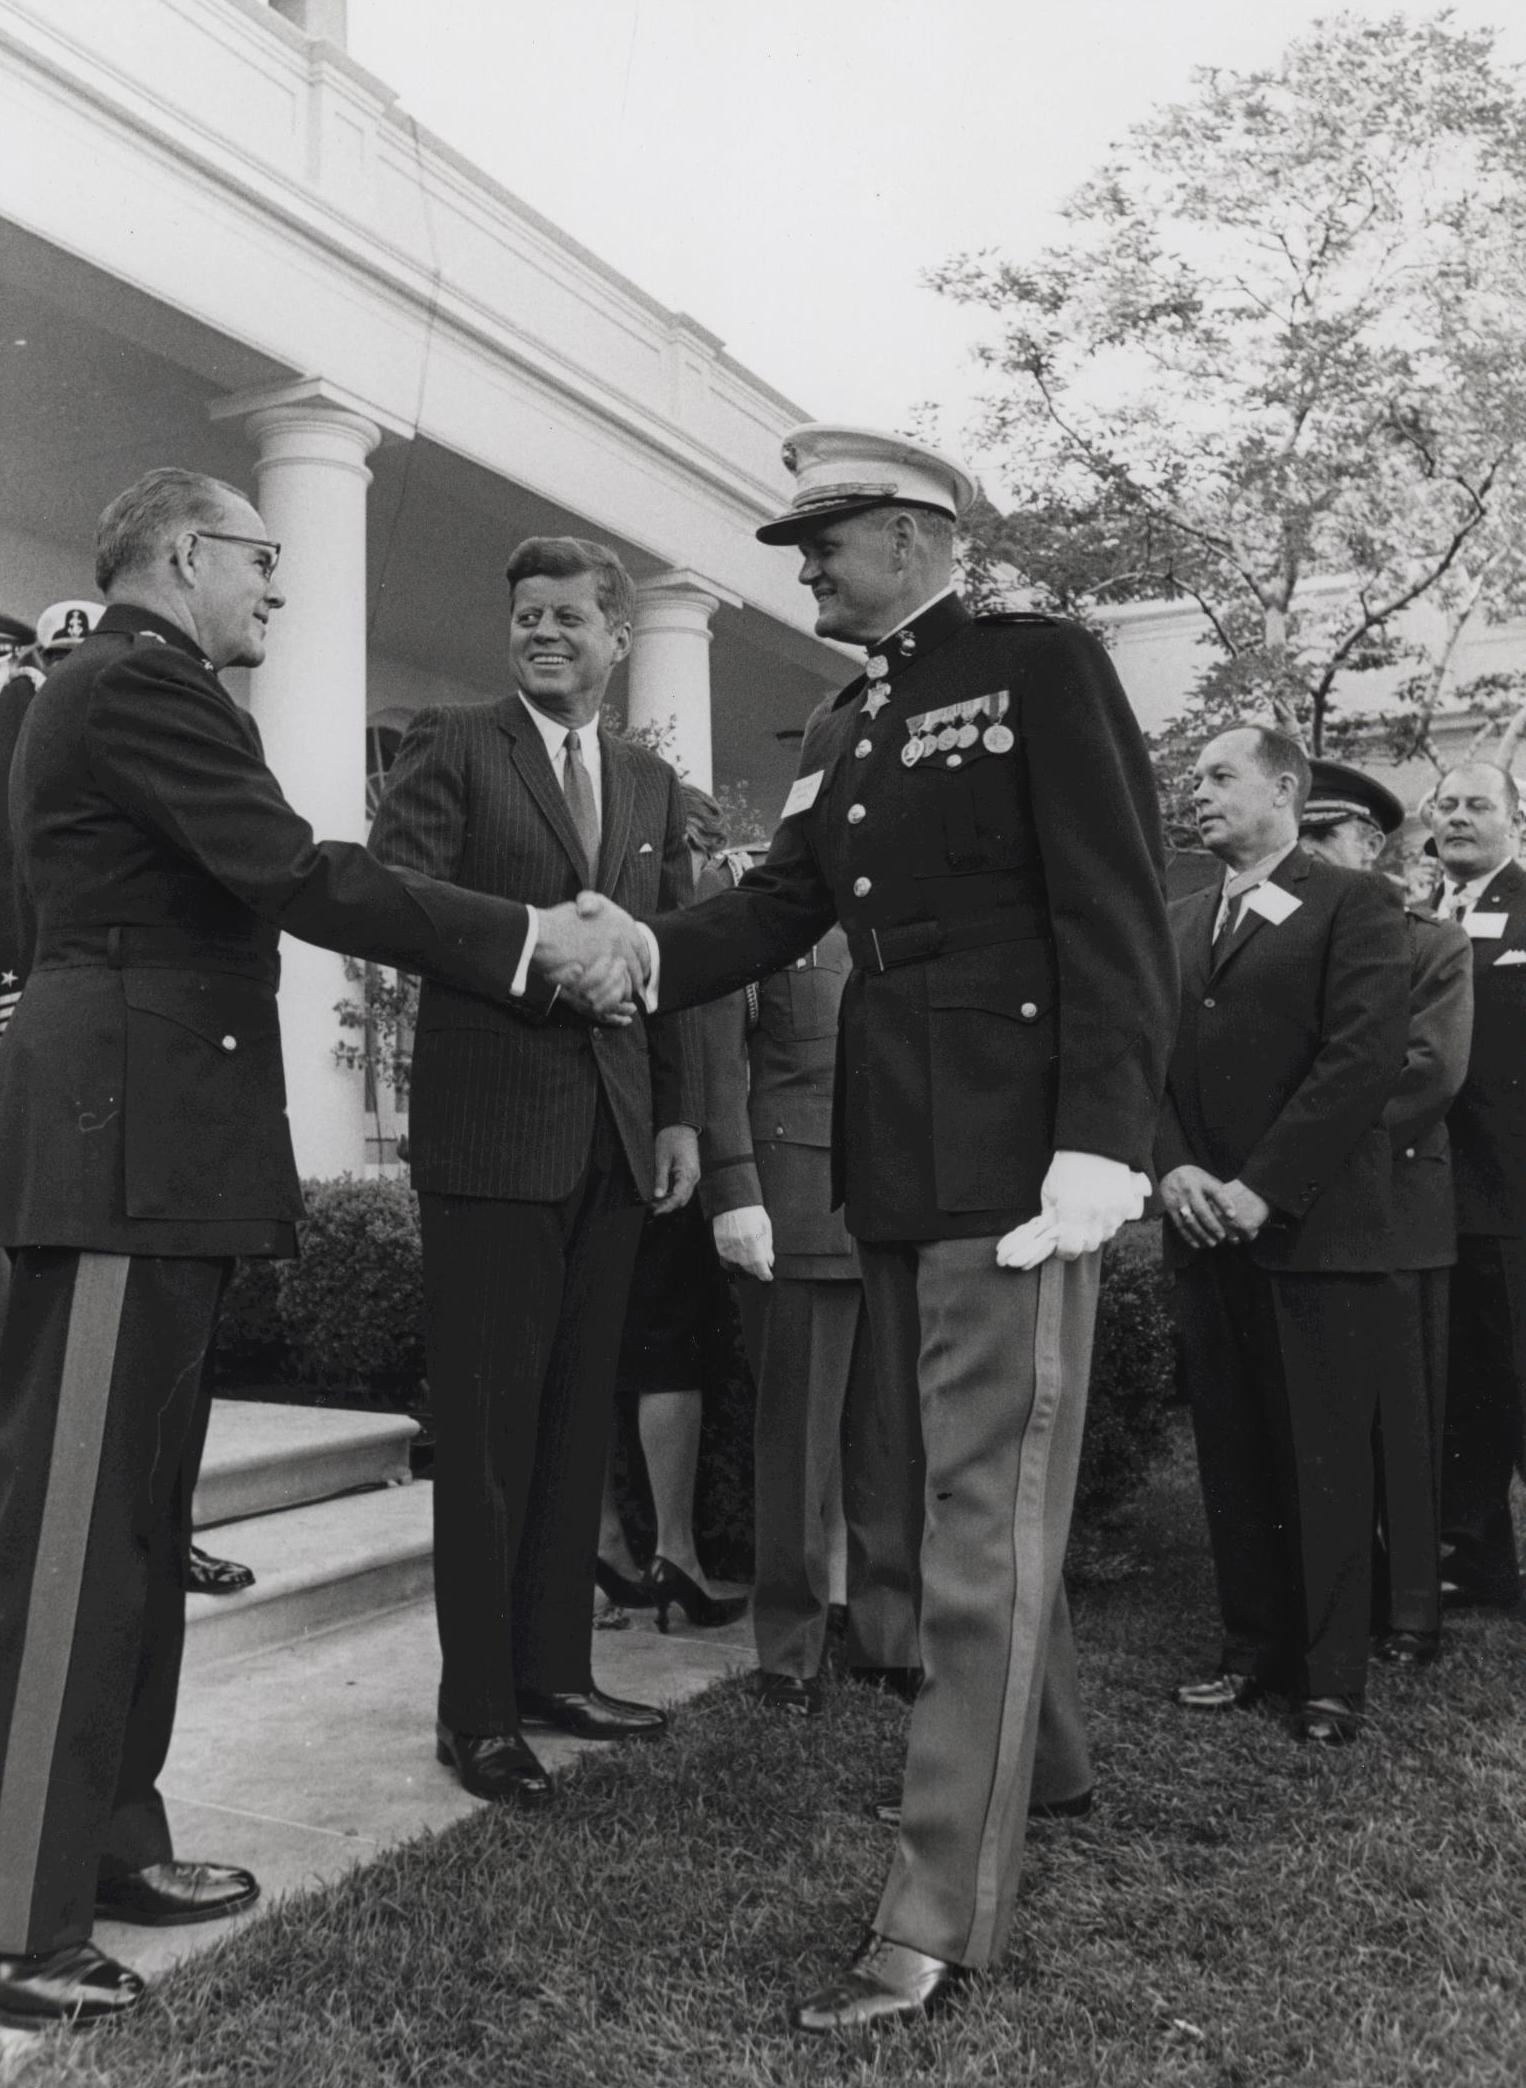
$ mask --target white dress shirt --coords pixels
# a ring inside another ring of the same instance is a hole
[[[596,814],[602,830],[602,752],[599,741],[597,718],[584,727],[569,728],[565,722],[544,712],[519,691],[519,699],[540,733],[559,785],[565,789],[566,743],[568,730],[578,730],[580,750],[591,784]],[[538,909],[527,905],[528,933],[510,990],[513,995],[522,996],[526,990],[530,966],[538,940],[539,926]]]
[[[1444,886],[1437,912],[1444,918],[1451,919],[1459,918],[1457,910],[1460,901],[1465,914],[1476,908],[1490,885],[1506,865],[1502,863],[1491,870],[1466,882],[1456,882],[1450,873],[1444,873]]]

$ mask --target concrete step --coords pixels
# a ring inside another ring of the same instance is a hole
[[[432,1590],[432,1486],[420,1482],[352,1494],[222,1525],[217,1532],[217,1554],[248,1564],[257,1575],[254,1588],[229,1596],[191,1595],[187,1602],[186,1663],[196,1669],[233,1657],[283,1645],[426,1598]]]
[[[249,1401],[216,1400],[193,1511],[196,1528],[202,1529],[325,1499],[361,1487],[400,1483],[409,1478],[409,1445],[419,1431],[417,1422],[406,1416]]]

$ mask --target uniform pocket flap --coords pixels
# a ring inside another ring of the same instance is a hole
[[[929,1008],[940,1010],[974,1010],[1001,1015],[1019,1022],[1032,1023],[1053,1010],[1057,991],[1052,952],[1048,943],[1034,937],[945,955],[928,962],[926,973]]]
[[[147,968],[124,968],[120,975],[127,1007],[162,1018],[192,1032],[220,1050],[231,1054],[257,1037],[266,1041],[278,1031],[274,990],[261,982],[225,975]]]

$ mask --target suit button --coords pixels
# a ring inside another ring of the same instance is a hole
[[[1029,1000],[1021,1005],[1020,1013],[1023,1019],[1031,1021],[1037,1017],[1038,1011],[1037,1005]]]
[[[237,1038],[230,1033],[221,1038],[221,1047],[226,1051],[231,1052],[237,1048]]]
[[[867,877],[861,876],[855,880],[853,887],[853,893],[855,897],[860,898],[866,897],[872,889],[872,881]]]
[[[785,1127],[781,1124],[776,1124],[774,1132],[775,1136],[781,1138],[785,1137]]]
[[[872,742],[866,737],[857,742],[854,750],[856,758],[864,758],[872,752]]]
[[[865,818],[865,807],[858,802],[849,807],[847,814],[847,819],[850,824],[858,824]]]
[[[1204,997],[1203,1006],[1208,1009],[1212,1009],[1217,1005],[1213,997]]]
[[[1413,1158],[1416,1156],[1414,1148],[1407,1148],[1405,1151],[1405,1158]]]

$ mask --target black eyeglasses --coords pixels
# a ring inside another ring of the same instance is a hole
[[[254,539],[246,536],[202,529],[192,533],[197,536],[223,542],[248,545],[263,555],[256,561],[263,576],[267,581],[273,577],[278,565],[281,553],[281,545],[268,540]]]

